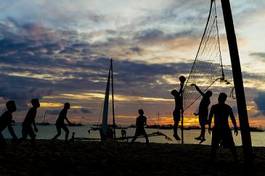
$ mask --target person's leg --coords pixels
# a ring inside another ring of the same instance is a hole
[[[20,140],[25,140],[26,139],[28,134],[27,129],[27,128],[24,124],[22,127],[22,136]]]
[[[200,137],[201,135],[201,140],[205,140],[205,124],[202,124],[201,129],[201,134]]]
[[[134,143],[138,136],[135,135],[132,140],[131,143]]]
[[[205,131],[206,131],[205,127],[207,123],[208,115],[208,109],[206,110],[205,111],[202,115],[201,128],[201,135],[202,141],[205,141]]]
[[[235,143],[234,143],[232,134],[230,129],[227,129],[225,133],[224,132],[224,137],[223,141],[225,145],[225,147],[229,147],[230,150],[232,154],[235,161],[236,163],[238,160],[238,158],[236,150]]]
[[[2,132],[0,132],[0,148],[4,148],[7,144],[2,134]]]
[[[34,144],[35,144],[35,142],[36,134],[35,134],[33,129],[32,126],[28,126],[28,130],[26,131],[28,131],[28,135],[29,135],[31,139],[31,143]]]
[[[202,138],[202,127],[203,129],[202,125],[202,121],[201,114],[198,114],[199,124],[201,129],[200,134],[198,137],[195,137],[195,140],[201,140]]]
[[[22,134],[21,138],[18,139],[18,144],[19,144],[27,138],[27,132],[24,125],[22,125],[22,127],[21,134]]]
[[[57,133],[52,139],[53,140],[57,139],[61,134],[61,126],[60,125],[56,125]]]
[[[237,154],[235,145],[231,145],[230,149],[231,151],[235,162],[238,162],[238,155]]]
[[[149,144],[149,141],[148,136],[144,130],[144,136],[146,140],[146,144]]]
[[[132,143],[134,143],[137,138],[139,135],[137,131],[136,131],[134,136],[131,142]]]
[[[173,133],[174,133],[173,136],[174,136],[176,140],[180,140],[180,137],[178,135],[178,128],[179,120],[174,120]]]
[[[219,136],[218,132],[217,132],[214,130],[213,129],[212,136],[211,151],[211,152],[210,156],[212,161],[214,161],[216,158],[216,151],[217,151],[220,140],[220,136]]]
[[[218,146],[217,144],[212,144],[211,147],[211,155],[210,153],[211,160],[215,160],[216,158],[216,153]]]
[[[65,132],[65,141],[69,140],[68,139],[69,134],[69,130],[66,125],[63,125],[62,127]]]

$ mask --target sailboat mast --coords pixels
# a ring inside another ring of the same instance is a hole
[[[101,135],[102,140],[105,140],[107,138],[108,128],[109,128],[108,125],[108,114],[109,98],[110,83],[111,71],[111,67],[109,70],[107,84],[105,92],[105,97],[104,102],[103,113]]]
[[[111,58],[111,64],[110,68],[111,72],[111,82],[112,96],[112,109],[113,123],[113,136],[115,140],[116,137],[116,126],[115,117],[115,113],[114,98],[114,91],[113,76],[113,61]]]
[[[46,120],[46,114],[47,110],[46,112],[45,110],[43,118],[43,122],[47,121]]]

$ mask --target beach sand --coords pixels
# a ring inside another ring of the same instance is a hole
[[[148,145],[141,143],[130,144],[126,143],[116,143],[82,142],[66,143],[62,141],[58,141],[38,140],[35,148],[31,146],[28,140],[18,145],[9,143],[6,149],[1,149],[0,156],[0,175],[3,176],[54,176],[76,176],[110,175],[125,176],[129,175],[162,176],[170,175],[179,176],[195,175],[200,176],[227,176],[252,175],[265,176],[265,148],[253,148],[257,157],[254,162],[253,167],[249,173],[247,173],[246,167],[243,163],[242,152],[241,148],[237,148],[240,156],[240,163],[234,163],[229,150],[222,149],[218,154],[218,158],[216,162],[209,162],[209,155],[210,147],[203,145],[184,145],[162,144],[152,144]]]

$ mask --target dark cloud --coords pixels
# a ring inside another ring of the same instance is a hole
[[[263,59],[261,60],[265,62],[265,52],[253,52],[255,53],[251,53],[250,56],[259,57],[257,58]]]
[[[47,110],[46,113],[52,115],[59,115],[59,114],[61,110],[59,109],[56,109],[52,110]]]
[[[265,92],[259,92],[256,98],[254,98],[255,104],[256,102],[257,107],[261,114],[262,113],[264,116],[265,114]]]
[[[86,108],[81,108],[80,111],[85,114],[91,114],[92,112],[90,109]]]
[[[90,91],[96,92],[100,90],[104,92],[106,77],[109,65],[109,58],[105,57],[95,56],[92,50],[95,49],[90,44],[75,40],[74,33],[64,33],[64,38],[68,38],[66,46],[61,40],[55,41],[48,38],[40,43],[34,40],[30,40],[26,37],[22,40],[13,36],[11,37],[6,36],[0,44],[3,49],[0,64],[4,64],[0,72],[4,75],[1,79],[4,84],[0,85],[1,89],[1,96],[16,99],[20,99],[25,101],[33,97],[42,97],[46,95],[57,94],[67,92]],[[186,63],[151,64],[144,62],[128,60],[116,60],[114,57],[115,85],[117,93],[124,95],[136,95],[167,98],[169,96],[167,91],[160,90],[169,90],[173,87],[161,77],[166,76],[172,76],[177,78],[179,74],[185,74],[189,73],[192,63]],[[138,39],[143,40],[148,40],[152,38],[161,39],[166,39],[183,35],[188,35],[189,32],[184,32],[180,34],[166,34],[158,30],[150,30],[138,35]],[[140,52],[143,50],[138,47],[133,47],[129,49],[134,52]],[[27,73],[28,77],[18,75],[21,73]],[[62,31],[56,33],[61,36]],[[205,69],[201,66],[201,73]],[[35,76],[41,76],[38,80]],[[7,54],[14,50],[11,55]],[[44,50],[50,52],[41,52]],[[51,54],[56,52],[60,54]],[[200,64],[206,66],[208,64]],[[224,70],[228,72],[231,70]]]
[[[75,32],[67,31],[52,31],[48,29],[31,25],[12,24],[18,33],[6,31],[0,27],[0,32],[4,37],[0,41],[0,54],[1,58],[0,63],[1,67],[0,74],[0,96],[6,99],[13,99],[20,103],[25,108],[30,99],[36,97],[41,98],[48,95],[57,95],[72,92],[104,92],[105,88],[109,65],[109,58],[104,56],[96,55],[94,50],[103,49],[113,42],[118,45],[123,44],[124,39],[111,39],[106,43],[97,45],[78,40],[78,36]],[[115,86],[115,92],[118,94],[162,98],[170,98],[169,90],[173,89],[175,86],[166,81],[163,76],[168,76],[175,79],[177,84],[179,74],[189,74],[192,63],[187,62],[158,64],[152,64],[142,61],[138,61],[114,58]],[[148,41],[154,40],[156,41],[169,40],[178,37],[192,35],[193,31],[189,31],[178,33],[166,33],[160,30],[151,29],[140,32],[135,36],[135,40]],[[94,112],[95,109],[90,109],[83,108],[72,112],[89,114]],[[144,49],[140,47],[133,45],[133,47],[128,47],[131,52],[142,53]],[[244,76],[249,79],[260,79],[262,76],[257,77],[257,75],[244,73]],[[209,64],[202,64],[201,73],[206,73],[207,69],[203,67]],[[228,67],[225,71],[230,79],[231,77],[231,71]],[[59,110],[47,112],[50,114],[58,114]],[[36,31],[40,31],[32,35]],[[19,31],[22,31],[20,36]]]
[[[192,30],[183,31],[174,33],[166,33],[161,30],[157,29],[149,29],[147,30],[141,31],[135,34],[134,39],[140,41],[144,42],[147,41],[147,42],[154,41],[160,41],[173,40],[180,37],[190,36],[191,37],[194,31]]]
[[[46,81],[27,78],[13,76],[9,76],[1,74],[0,79],[1,83],[0,88],[0,97],[2,97],[7,100],[11,99],[16,101],[20,108],[25,108],[32,98],[40,98],[40,99],[44,96],[50,95],[52,94],[52,90],[50,84]]]
[[[141,54],[143,51],[144,50],[139,47],[130,47],[132,48],[128,48],[133,52],[134,52],[138,54]]]
[[[53,39],[42,37],[43,41],[31,40],[30,35],[24,35],[23,40],[20,36],[16,37],[15,34],[5,36],[0,43],[1,53],[1,59],[0,64],[4,64],[0,72],[5,76],[1,78],[3,83],[1,86],[1,96],[16,99],[28,99],[34,96],[42,97],[43,96],[61,92],[92,91],[104,90],[106,76],[109,65],[109,58],[92,56],[94,53],[90,50],[94,50],[89,43],[86,43],[75,40],[74,33],[65,33],[56,31]],[[189,63],[171,64],[148,64],[144,62],[138,62],[122,60],[114,60],[114,68],[117,76],[117,90],[121,94],[127,94],[129,90],[138,89],[137,92],[141,92],[142,95],[149,92],[148,88],[152,87],[156,91],[156,96],[160,96],[159,87],[169,85],[160,85],[156,82],[164,75],[173,75],[183,73],[187,73],[190,67]],[[26,25],[22,26],[18,24],[14,24],[15,28],[21,28],[31,34],[34,25]],[[65,39],[67,39],[67,45],[60,40],[54,40],[63,34]],[[140,53],[142,49],[138,47],[131,47],[131,51]],[[45,28],[41,28],[40,36],[45,35]],[[26,73],[27,77],[23,76],[22,73]],[[152,34],[146,34],[147,37]],[[52,54],[56,52],[60,54]],[[48,33],[51,31],[47,29]],[[39,76],[41,78],[35,78]]]

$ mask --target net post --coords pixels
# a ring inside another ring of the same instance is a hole
[[[184,144],[184,112],[185,111],[181,110],[181,144]],[[183,100],[183,97],[182,98]]]
[[[221,0],[224,19],[227,37],[230,52],[230,56],[232,65],[232,69],[234,81],[236,97],[237,101],[238,112],[240,124],[241,133],[243,148],[245,162],[249,163],[250,162],[252,161],[253,157],[253,152],[251,138],[249,125],[248,116],[246,105],[246,101],[244,88],[242,75],[240,63],[240,59],[239,55],[237,41],[234,26],[232,12],[230,2],[229,0]]]

